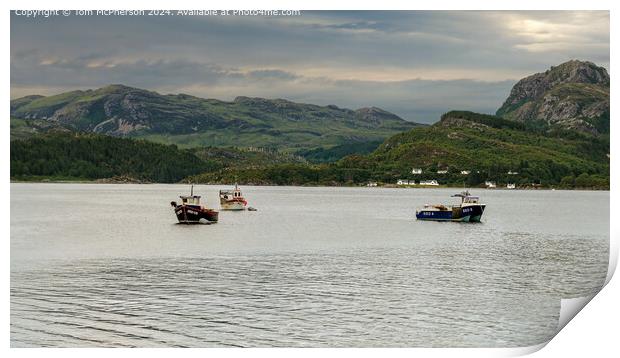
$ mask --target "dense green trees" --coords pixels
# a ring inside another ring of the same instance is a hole
[[[591,188],[602,188],[609,187],[609,177],[604,177],[606,176],[596,174],[590,175],[586,173],[582,173],[576,177],[572,175],[566,176],[561,179],[560,183],[560,187],[567,188],[582,188],[586,189]]]
[[[332,163],[310,164],[298,156],[260,149],[224,148],[209,147],[186,149],[134,139],[126,139],[100,135],[60,133],[41,135],[11,142],[11,178],[16,180],[67,179],[89,180],[119,176],[129,177],[144,181],[163,182],[230,183],[284,185],[360,185],[372,181],[393,185],[398,179],[423,180],[436,179],[441,184],[473,187],[482,185],[488,180],[501,184],[514,183],[520,186],[542,185],[548,187],[577,188],[609,188],[609,137],[587,138],[582,135],[563,137],[552,137],[523,128],[502,122],[493,126],[474,127],[437,125],[419,128],[393,136],[368,155],[351,155]],[[317,157],[333,154],[347,148],[340,148],[334,152],[316,151]],[[466,115],[481,123],[494,117],[485,115],[483,121],[467,112]],[[412,175],[411,168],[423,168],[423,175]],[[460,174],[463,169],[469,171],[469,175]]]
[[[49,178],[82,179],[88,180],[118,176],[128,176],[139,180],[159,182],[176,182],[189,175],[216,169],[213,163],[199,159],[188,150],[180,150],[174,145],[163,145],[140,140],[125,139],[91,134],[76,134],[56,133],[24,140],[11,141],[11,177],[15,179],[29,179],[45,177]]]
[[[313,165],[305,164],[280,164],[259,168],[246,169],[234,168],[230,168],[220,171],[204,173],[186,178],[186,181],[196,183],[220,183],[225,182],[229,183],[234,181],[246,184],[265,185],[354,185],[368,182],[372,177],[371,172],[367,170],[358,168],[345,168],[337,166],[333,164]]]
[[[375,150],[383,141],[366,141],[364,142],[355,142],[347,144],[338,145],[330,148],[325,148],[321,147],[310,150],[303,150],[298,152],[299,155],[314,163],[327,163],[336,161],[346,156],[354,154],[368,154]]]
[[[512,183],[523,185],[539,184],[547,186],[609,188],[609,136],[594,136],[577,132],[549,131],[549,127],[532,128],[528,125],[487,115],[470,112],[452,111],[442,116],[442,120],[433,126],[413,129],[391,137],[364,159],[348,157],[340,161],[338,165],[344,165],[348,162],[355,162],[358,168],[368,169],[375,180],[393,183],[398,179],[437,179],[441,184],[477,186],[488,180],[499,184]],[[576,178],[583,174],[588,175],[587,180],[562,180],[569,175]],[[411,175],[411,168],[423,168],[423,175]],[[463,170],[471,172],[466,176],[459,174]],[[437,173],[438,169],[447,170],[447,173]]]

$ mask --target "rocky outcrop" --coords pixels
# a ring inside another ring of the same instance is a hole
[[[512,89],[510,95],[496,114],[504,118],[523,122],[532,121],[543,121],[552,126],[596,134],[608,131],[609,125],[609,94],[610,78],[605,68],[597,66],[590,62],[572,60],[550,69],[542,73],[538,73],[520,80]]]
[[[387,119],[394,120],[400,118],[394,114],[377,107],[365,107],[359,109],[355,111],[356,116],[359,120],[376,125],[378,125]]]

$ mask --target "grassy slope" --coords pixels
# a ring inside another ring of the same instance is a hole
[[[377,147],[383,143],[383,141],[373,141],[340,145],[335,146],[328,148],[318,148],[298,153],[309,161],[315,163],[327,163],[336,161],[346,156],[354,154],[369,154],[374,151]]]
[[[12,116],[17,118],[48,117],[62,107],[63,118],[74,118],[63,125],[77,131],[92,131],[97,124],[108,119],[102,109],[106,100],[122,98],[129,94],[152,128],[133,132],[129,136],[166,144],[176,144],[182,147],[213,146],[232,146],[275,147],[293,152],[321,147],[330,147],[343,144],[382,140],[394,134],[411,128],[415,125],[386,112],[381,112],[381,123],[376,123],[357,112],[332,106],[321,106],[297,103],[279,99],[271,100],[243,97],[231,102],[200,98],[187,95],[161,95],[153,92],[115,85],[94,90],[69,92],[54,96],[38,98],[12,100]],[[41,123],[25,122],[35,128]]]
[[[260,184],[357,184],[372,180],[393,184],[398,178],[421,179],[434,179],[454,185],[470,182],[476,184],[487,179],[500,182],[539,183],[556,186],[566,177],[577,177],[582,174],[596,176],[596,186],[608,186],[609,172],[609,141],[575,133],[569,138],[544,134],[522,129],[523,125],[499,119],[495,124],[492,120],[496,117],[466,112],[453,112],[463,114],[471,120],[460,126],[438,124],[430,127],[420,127],[391,137],[369,155],[352,155],[332,164],[314,165],[288,164],[271,165],[260,170],[247,170],[232,168],[222,171],[193,176],[190,180],[198,182],[228,182],[235,179],[241,182]],[[415,166],[424,169],[424,175],[415,176],[410,173]],[[460,170],[471,170],[474,174],[470,177],[460,175]],[[436,174],[437,169],[449,169],[449,174]],[[507,171],[519,171],[519,176],[508,175]],[[479,123],[493,124],[497,128]]]
[[[217,163],[220,168],[234,167],[246,169],[251,168],[261,168],[267,166],[288,163],[294,163],[303,164],[307,163],[305,159],[301,157],[277,151],[271,151],[259,148],[213,147],[192,148],[192,153],[202,160]]]
[[[455,170],[478,168],[486,168],[499,164],[508,167],[517,168],[522,161],[544,165],[549,161],[581,171],[598,171],[608,167],[604,144],[596,145],[587,140],[574,140],[558,138],[552,138],[517,130],[490,128],[479,129],[471,128],[451,128],[432,126],[434,127],[414,129],[408,132],[394,136],[388,140],[369,157],[378,162],[393,166],[430,167],[449,167]]]
[[[363,161],[356,166],[363,166],[371,170],[375,178],[388,181],[397,177],[416,179],[437,179],[443,182],[454,183],[467,181],[476,183],[483,180],[491,180],[500,182],[559,184],[564,177],[586,174],[609,180],[609,142],[607,138],[600,138],[568,132],[568,137],[562,135],[567,133],[559,133],[555,136],[528,130],[507,127],[503,121],[497,121],[496,128],[485,125],[470,125],[454,126],[438,124],[425,128],[417,128],[390,138],[368,157],[362,159],[356,158],[345,158],[340,165],[357,165],[348,162]],[[472,121],[489,123],[490,116],[471,114]],[[423,168],[425,174],[418,176],[411,175],[410,170],[415,167]],[[459,174],[461,170],[469,170],[477,173],[471,177],[464,177]],[[438,169],[448,169],[450,173],[443,175],[435,174]],[[520,174],[516,176],[508,175],[507,171],[516,171]]]

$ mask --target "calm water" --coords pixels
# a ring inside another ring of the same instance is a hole
[[[507,347],[535,345],[551,337],[557,328],[561,298],[585,296],[597,291],[606,279],[609,245],[609,192],[475,190],[488,205],[481,224],[422,222],[414,220],[414,208],[425,203],[451,202],[453,190],[427,189],[242,187],[255,212],[221,212],[218,225],[178,226],[169,202],[189,189],[183,185],[19,184],[11,184],[11,347],[37,346],[96,347],[218,346],[405,347]],[[196,190],[211,203],[216,203],[218,187],[196,186]]]

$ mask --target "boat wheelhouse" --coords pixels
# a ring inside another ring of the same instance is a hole
[[[461,203],[456,205],[446,205],[438,204],[432,205],[426,204],[423,208],[416,210],[416,218],[419,220],[442,221],[478,222],[479,222],[486,206],[486,204],[481,204],[479,196],[473,196],[467,191],[456,194],[451,196],[461,198]]]
[[[191,187],[191,192],[189,196],[180,195],[181,203],[179,204],[173,200],[170,204],[173,207],[179,223],[186,224],[193,224],[202,223],[206,224],[211,223],[216,223],[218,220],[218,213],[216,210],[208,208],[202,205],[200,201],[201,200],[201,196],[193,194],[193,184]]]
[[[220,190],[219,194],[220,198],[220,204],[221,210],[245,210],[247,205],[247,200],[243,197],[242,193],[237,184],[235,184],[234,190]]]

